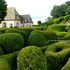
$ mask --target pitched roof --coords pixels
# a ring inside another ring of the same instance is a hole
[[[20,20],[20,19],[19,15],[14,7],[11,7],[7,9],[7,14],[5,18],[3,19],[6,20]]]
[[[26,15],[19,15],[21,16],[24,21],[25,19],[25,23],[32,23],[32,19],[30,15],[28,14],[24,14]]]

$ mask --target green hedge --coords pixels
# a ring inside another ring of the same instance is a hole
[[[23,47],[24,47],[24,39],[20,34],[16,33],[3,33],[5,34],[1,34],[0,37],[0,45],[4,52],[4,53],[8,53],[19,50]]]
[[[46,67],[46,62],[42,52],[43,51],[39,50],[41,49],[35,46],[29,46],[27,47],[22,49],[19,54],[17,58],[17,70],[47,70]]]
[[[62,24],[54,24],[49,26],[48,26],[47,30],[58,31],[66,31],[66,25]]]
[[[0,46],[0,55],[4,54],[3,50]]]
[[[46,44],[46,40],[44,35],[40,32],[36,30],[34,31],[32,31],[29,37],[28,44],[28,45],[33,46],[39,46],[39,47],[47,45]]]
[[[41,31],[45,37],[48,43],[48,44],[55,43],[58,38],[57,37],[56,33],[55,32],[46,30],[47,31]]]
[[[0,56],[0,70],[15,70],[17,66],[16,60],[17,61],[16,59],[18,55],[19,51],[17,51],[6,55],[4,55]]]
[[[6,61],[7,60],[5,60],[1,58],[0,59],[0,70],[11,70],[10,66],[9,65]]]
[[[60,70],[66,63],[69,57],[70,53],[70,44],[68,44],[64,42],[60,42],[47,46],[48,47],[44,54],[46,58],[47,70]]]
[[[22,35],[24,39],[24,45],[26,46],[27,39],[27,35],[25,31],[21,29],[17,28],[9,28],[11,29],[7,29],[6,32],[7,33],[18,33]]]
[[[70,70],[70,57],[67,62],[62,68],[61,70]]]
[[[0,32],[5,33],[8,28],[0,28]]]

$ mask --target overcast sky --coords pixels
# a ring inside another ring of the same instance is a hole
[[[50,16],[50,12],[52,9],[54,5],[60,5],[65,2],[68,1],[70,1],[70,0],[6,0],[6,1],[8,5],[8,7],[15,7],[18,12],[18,13],[22,15],[23,14],[30,14],[34,22],[35,25],[38,20],[45,21],[47,18],[48,17]]]

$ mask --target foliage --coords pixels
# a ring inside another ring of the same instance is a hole
[[[44,54],[46,58],[47,69],[50,70],[60,70],[66,63],[69,57],[70,51],[70,44],[68,44],[64,42],[57,42],[57,43],[47,46],[48,47],[45,52],[45,54]]]
[[[0,32],[5,33],[8,28],[0,28]]]
[[[4,53],[8,53],[19,50],[23,47],[24,47],[24,39],[20,34],[16,33],[3,33],[5,34],[1,34],[0,37],[0,45],[2,48],[4,52]]]
[[[70,57],[67,62],[62,68],[61,70],[70,70]]]
[[[66,3],[59,6],[54,5],[56,6],[54,6],[51,12],[51,16],[54,18],[57,18],[62,16],[69,15],[70,13],[70,1],[66,1],[68,2],[64,2]]]
[[[7,5],[5,0],[0,0],[0,23],[3,19],[4,21],[4,17],[6,16]]]
[[[41,49],[35,46],[29,46],[27,47],[22,49],[19,54],[17,58],[17,67],[18,69],[16,70],[47,70],[46,67],[46,62],[42,52],[43,51],[39,50]]]
[[[31,46],[39,46],[40,47],[46,45],[46,41],[45,37],[42,33],[37,30],[33,31],[32,31],[29,37],[28,44]]]
[[[62,24],[54,24],[50,26],[46,29],[53,31],[66,31],[66,25]]]
[[[37,25],[41,25],[41,21],[36,22],[39,24]]]
[[[17,61],[16,58],[18,54],[18,51],[5,55],[0,56],[0,68],[1,70],[5,70],[6,69],[6,70],[14,70],[16,68],[17,64],[16,64],[16,61]],[[10,67],[8,68],[8,67]],[[2,69],[1,68],[2,68]]]
[[[57,36],[55,32],[48,30],[44,31],[41,31],[45,37],[48,44],[55,43],[56,41],[54,40],[57,40]]]
[[[4,54],[3,50],[0,46],[0,55]]]
[[[6,32],[7,33],[18,33],[22,35],[24,39],[24,45],[26,46],[27,39],[27,35],[25,31],[21,29],[17,28],[9,28],[11,29],[7,29]]]
[[[0,59],[0,69],[3,70],[11,70],[10,66],[9,65],[6,60],[5,60],[1,58]]]

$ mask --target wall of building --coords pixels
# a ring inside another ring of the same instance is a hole
[[[13,27],[21,27],[21,25],[20,21],[2,21],[1,23],[3,28],[5,23],[6,23],[6,27],[8,28]]]
[[[24,27],[32,27],[33,24],[31,23],[24,23]]]

